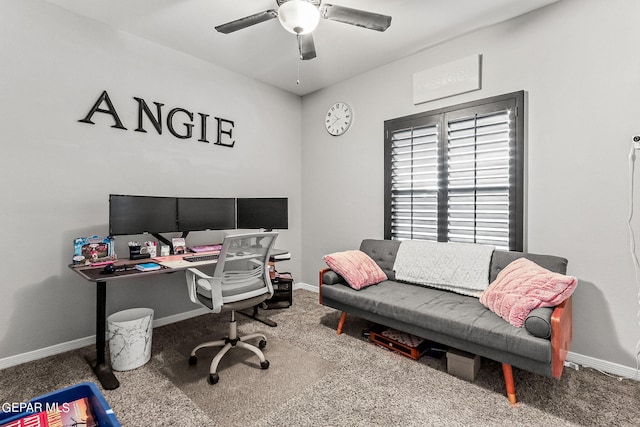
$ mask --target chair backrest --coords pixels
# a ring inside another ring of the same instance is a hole
[[[275,243],[278,233],[273,232],[251,233],[227,236],[222,245],[213,276],[208,275],[194,268],[186,269],[187,286],[191,302],[204,305],[216,313],[220,312],[223,305],[253,298],[268,294],[268,298],[273,295],[273,289],[269,275],[269,259]]]
[[[227,303],[250,298],[266,293],[273,294],[273,289],[269,275],[269,259],[275,243],[278,233],[274,232],[264,232],[233,235],[225,237],[213,276],[214,280],[221,280],[223,302]]]

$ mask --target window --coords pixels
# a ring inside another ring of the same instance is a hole
[[[524,110],[524,91],[514,93],[396,119],[385,121],[385,238],[397,240],[412,239],[490,244],[502,249],[523,251]]]

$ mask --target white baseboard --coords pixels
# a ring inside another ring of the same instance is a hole
[[[153,324],[154,328],[158,327],[163,326],[185,320],[202,315],[210,313],[210,311],[203,307],[203,308],[196,309],[191,311],[177,314],[154,320]]]
[[[599,359],[572,352],[567,353],[567,361],[570,362],[575,363],[586,368],[592,368],[619,378],[620,379],[633,379],[640,382],[640,373],[638,369]]]
[[[95,336],[90,336],[55,345],[21,354],[0,359],[0,370],[13,366],[91,345],[95,344]],[[640,381],[640,372],[634,368],[572,352],[568,353],[567,361],[586,367],[592,368],[620,378],[634,379]],[[208,313],[205,308],[198,309],[154,320],[153,324],[154,328],[170,324]],[[319,291],[317,286],[304,283],[295,283],[293,289],[302,289],[317,293]]]
[[[313,292],[318,293],[319,291],[318,286],[308,284],[300,282],[301,283],[295,283],[293,289],[304,289]]]
[[[95,335],[86,337],[51,346],[36,350],[0,359],[0,370],[13,366],[47,357],[69,351],[96,344]],[[159,327],[208,313],[205,307],[191,311],[177,314],[154,320],[153,327]]]
[[[3,369],[24,363],[55,355],[57,354],[91,345],[95,343],[95,336],[90,336],[70,341],[40,349],[0,359],[0,369]]]

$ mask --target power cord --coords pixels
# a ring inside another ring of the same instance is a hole
[[[630,244],[630,253],[633,261],[635,276],[635,281],[638,288],[638,293],[637,297],[638,303],[638,313],[637,311],[638,324],[640,327],[640,263],[636,254],[635,234],[632,225],[632,220],[634,212],[634,183],[635,161],[635,151],[640,149],[640,136],[634,136],[628,157],[629,161],[629,214],[627,224],[629,232]],[[635,379],[640,372],[640,338],[635,346],[636,366],[636,371],[631,377],[616,377],[620,381],[627,379]],[[606,375],[613,376],[608,374]]]

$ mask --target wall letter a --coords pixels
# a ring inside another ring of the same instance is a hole
[[[106,89],[98,99],[84,119],[79,120],[79,122],[87,123],[91,124],[95,124],[91,119],[95,112],[99,112],[103,113],[110,114],[114,120],[115,124],[110,127],[126,130],[118,116],[116,111],[108,95]],[[107,109],[100,108],[100,106],[104,101],[107,105]]]

